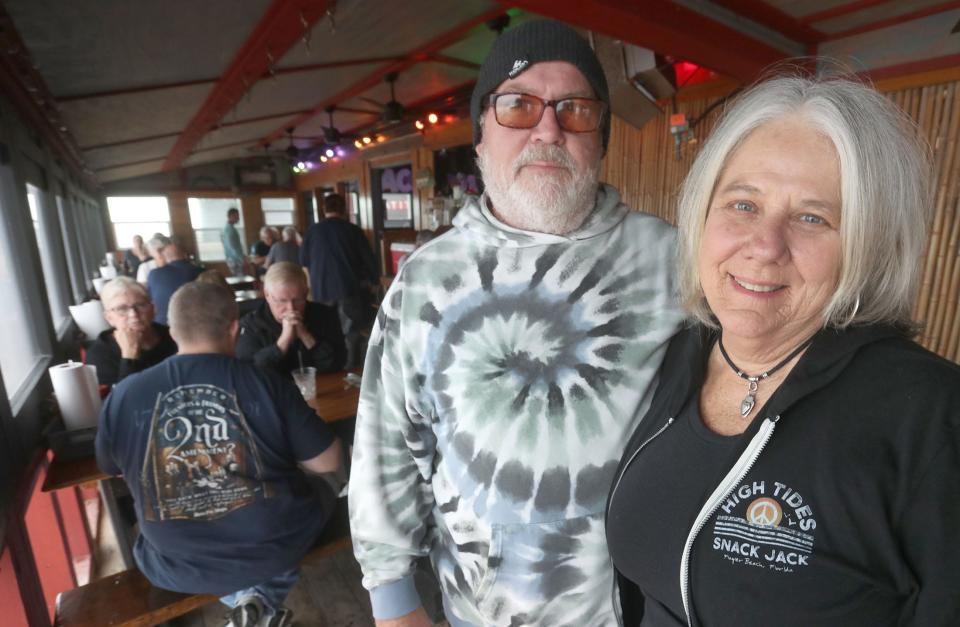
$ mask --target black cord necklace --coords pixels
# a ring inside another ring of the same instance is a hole
[[[723,345],[722,334],[718,339],[719,349],[725,361],[736,374],[740,378],[748,382],[748,391],[740,406],[740,416],[746,418],[752,411],[756,403],[756,396],[759,381],[767,378],[779,370],[792,360],[812,343],[813,336],[806,340],[785,358],[770,369],[758,375],[749,375],[736,366],[727,353]]]

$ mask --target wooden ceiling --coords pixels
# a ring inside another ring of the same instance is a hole
[[[608,0],[406,0],[166,0],[162,2],[30,0],[0,0],[0,86],[32,125],[45,135],[73,168],[99,184],[215,161],[242,158],[288,147],[286,129],[293,127],[294,143],[302,148],[321,144],[331,105],[337,129],[349,133],[382,129],[382,104],[391,98],[385,76],[396,71],[396,99],[414,112],[425,106],[461,108],[496,33],[486,22],[509,11],[512,26],[541,14],[654,50],[675,59],[690,61],[740,82],[751,81],[769,64],[788,57],[817,54],[833,55],[868,75],[879,76],[960,65],[960,36],[951,32],[960,19],[960,0],[646,0],[639,2]]]

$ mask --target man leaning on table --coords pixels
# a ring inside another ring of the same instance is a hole
[[[288,262],[280,262],[270,266],[264,278],[265,302],[241,319],[237,353],[239,358],[253,362],[259,366],[287,374],[301,366],[316,368],[318,372],[331,372],[343,369],[346,359],[346,348],[338,314],[334,308],[320,303],[308,302],[306,277],[300,265]]]
[[[337,471],[342,462],[342,446],[331,430],[304,401],[292,381],[232,357],[238,331],[237,308],[230,291],[216,284],[193,282],[176,291],[170,305],[171,333],[180,347],[177,355],[118,384],[102,408],[96,444],[98,466],[106,473],[123,476],[134,496],[140,531],[134,550],[137,566],[155,586],[173,591],[221,595],[221,601],[231,607],[228,625],[248,627],[281,627],[291,625],[292,613],[281,605],[299,576],[298,564],[318,538],[336,500],[328,484],[307,475]]]

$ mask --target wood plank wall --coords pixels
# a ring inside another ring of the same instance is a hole
[[[924,326],[917,339],[923,346],[955,362],[960,362],[960,227],[960,140],[960,80],[929,85],[907,87],[885,92],[887,96],[911,116],[932,149],[935,197],[934,206],[935,211],[923,264],[921,286],[914,309],[914,319]],[[722,104],[711,111],[693,128],[696,141],[683,146],[678,160],[667,114],[656,117],[639,130],[614,117],[608,151],[601,170],[601,179],[617,187],[627,205],[664,218],[672,223],[676,223],[676,202],[680,186],[696,154],[697,147],[709,133],[722,109]],[[677,110],[686,113],[689,120],[698,120],[718,98],[712,98],[677,103]]]

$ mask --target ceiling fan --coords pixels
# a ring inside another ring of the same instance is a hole
[[[360,98],[382,108],[382,122],[388,124],[394,124],[402,121],[406,112],[405,107],[395,99],[395,83],[398,77],[398,72],[390,72],[385,75],[384,79],[390,86],[390,100],[384,103],[365,97]]]

